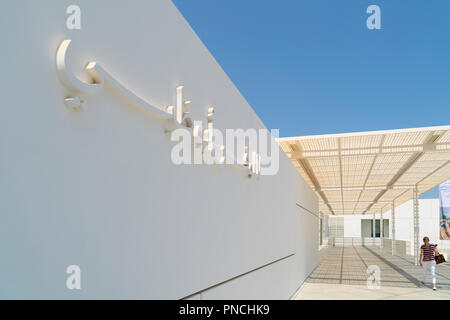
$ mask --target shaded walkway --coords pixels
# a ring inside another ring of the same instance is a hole
[[[436,271],[438,287],[438,291],[434,292],[431,289],[431,276],[428,280],[425,287],[420,286],[422,271],[421,267],[415,266],[412,257],[393,256],[389,253],[381,251],[379,247],[358,247],[337,247],[328,249],[328,254],[306,281],[296,298],[305,299],[374,299],[395,298],[404,299],[408,298],[421,299],[443,299],[450,299],[450,264],[446,263],[437,266]],[[367,268],[374,265],[380,268],[381,289],[373,289],[367,288],[367,280],[369,276]]]

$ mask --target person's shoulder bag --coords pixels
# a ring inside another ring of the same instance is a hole
[[[437,254],[439,255],[435,255],[435,260],[436,264],[440,264],[441,263],[446,262],[445,257],[441,254]]]

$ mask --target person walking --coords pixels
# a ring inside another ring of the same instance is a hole
[[[420,254],[419,263],[422,268],[423,266],[423,277],[421,283],[423,285],[425,285],[425,282],[428,271],[430,271],[432,279],[433,290],[436,290],[436,281],[435,268],[436,266],[435,255],[439,255],[438,249],[436,244],[430,244],[429,239],[426,235],[423,239],[424,244],[420,247]]]

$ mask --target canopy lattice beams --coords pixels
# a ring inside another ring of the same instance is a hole
[[[413,198],[413,190],[416,186],[419,193],[423,193],[450,178],[450,126],[435,127],[338,134],[283,138],[278,139],[280,146],[290,159],[309,185],[316,191],[320,199],[320,211],[325,214],[369,214],[383,212],[391,209],[392,204],[399,205]]]

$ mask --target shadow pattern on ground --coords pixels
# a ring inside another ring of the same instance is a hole
[[[381,282],[381,286],[398,287],[421,287],[420,282],[422,278],[422,268],[419,266],[415,266],[413,258],[409,256],[392,256],[389,251],[384,251],[377,247],[355,246],[339,247],[330,248],[328,254],[306,281],[310,283],[321,283],[338,284],[359,285],[366,286],[368,277],[367,268],[372,265],[376,265],[380,268]],[[436,271],[437,283],[438,289],[450,290],[450,263],[445,263],[437,266]],[[431,288],[431,277],[429,274],[425,285]]]

